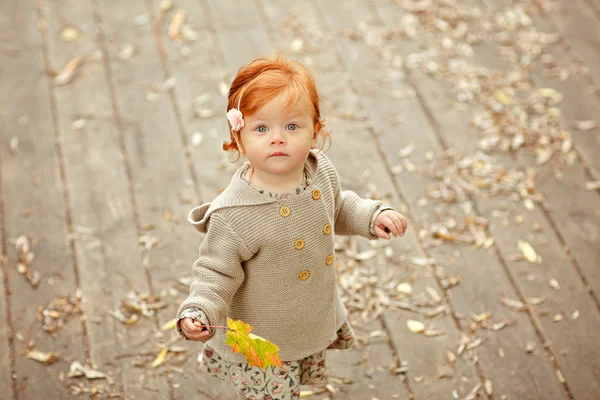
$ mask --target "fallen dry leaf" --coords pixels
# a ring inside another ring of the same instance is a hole
[[[56,85],[64,85],[70,83],[73,79],[77,70],[79,69],[83,62],[83,58],[81,56],[77,56],[68,61],[62,70],[55,76],[53,80]]]
[[[73,27],[67,27],[61,31],[60,38],[63,41],[67,42],[71,42],[79,40],[81,37],[81,32],[75,28]]]
[[[162,364],[165,361],[168,350],[168,348],[167,347],[163,347],[157,356],[152,363],[152,367],[155,368]]]
[[[170,24],[168,30],[168,36],[172,39],[176,39],[181,37],[180,30],[185,20],[186,16],[186,11],[183,9],[179,9],[173,16]]]
[[[584,120],[580,121],[576,121],[575,128],[580,131],[585,132],[589,131],[598,127],[598,123],[596,121],[592,120]]]
[[[396,291],[399,293],[406,295],[408,295],[412,294],[413,290],[412,291],[412,286],[411,284],[406,282],[402,282],[396,287]]]
[[[584,186],[585,186],[585,190],[591,191],[598,190],[600,189],[600,181],[588,181],[590,182],[586,182]]]
[[[37,350],[33,349],[35,350],[31,350],[27,355],[27,359],[28,358],[47,364],[51,364],[55,362],[60,359],[60,354],[55,352],[41,352]]]
[[[407,326],[410,331],[414,333],[421,333],[425,331],[425,326],[422,322],[414,320],[407,320],[406,322]]]
[[[499,299],[501,303],[517,311],[521,311],[525,309],[525,304],[521,301],[503,297]]]
[[[167,331],[172,330],[176,327],[178,319],[176,318],[165,323],[161,326],[161,330],[163,331]]]
[[[70,377],[80,377],[84,376],[88,379],[106,379],[110,382],[111,381],[110,377],[106,374],[96,370],[90,368],[84,367],[79,361],[74,361],[70,366],[69,372],[67,376]]]
[[[519,239],[518,243],[518,247],[521,252],[525,258],[525,259],[531,263],[535,263],[540,264],[542,261],[541,257],[537,254],[533,247],[527,242]]]

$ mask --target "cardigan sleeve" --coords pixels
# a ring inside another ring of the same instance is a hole
[[[221,213],[215,212],[210,217],[206,235],[199,249],[199,258],[193,263],[193,277],[188,298],[182,302],[177,313],[177,321],[181,318],[182,313],[187,309],[192,308],[203,311],[211,324],[216,324],[225,319],[231,300],[246,276],[241,263],[251,258],[252,254],[243,240],[235,231]],[[215,335],[215,328],[209,328],[210,335],[209,339]],[[178,334],[182,334],[178,328]]]
[[[382,201],[361,198],[355,192],[348,190],[342,190],[339,175],[335,172],[336,179],[334,183],[335,217],[335,231],[336,235],[359,235],[371,239],[379,238],[371,232],[370,227],[374,214],[379,207],[383,205]]]

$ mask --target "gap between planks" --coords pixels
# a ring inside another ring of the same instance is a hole
[[[5,226],[3,193],[2,188],[2,168],[0,168],[0,267],[3,271],[3,281],[4,291],[0,294],[4,296],[5,314],[5,329],[7,338],[9,367],[9,376],[12,398],[14,400],[18,399],[17,395],[16,364],[16,353],[14,343],[14,334],[15,330],[12,323],[11,302],[11,293],[8,270],[7,247],[7,242]],[[0,344],[1,347],[5,344]]]

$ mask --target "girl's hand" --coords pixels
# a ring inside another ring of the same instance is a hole
[[[185,318],[180,321],[180,327],[184,335],[189,339],[195,341],[203,341],[207,340],[210,335],[208,328],[202,325],[200,321],[195,320],[191,318]]]
[[[374,222],[374,234],[380,238],[390,239],[392,234],[394,237],[403,236],[407,228],[407,220],[405,216],[393,210],[385,210],[378,215]]]

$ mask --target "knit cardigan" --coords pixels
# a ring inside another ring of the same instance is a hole
[[[309,186],[301,193],[282,200],[259,192],[243,178],[249,167],[248,163],[237,170],[227,188],[212,202],[193,208],[188,219],[197,230],[206,234],[199,248],[199,257],[193,265],[193,277],[188,298],[181,304],[177,313],[178,321],[184,309],[195,308],[203,311],[212,325],[226,326],[227,317],[240,319],[254,327],[253,333],[263,337],[279,346],[279,356],[284,361],[298,360],[324,349],[336,338],[336,332],[346,320],[346,310],[339,296],[335,268],[334,235],[358,235],[373,239],[378,238],[369,231],[370,219],[382,202],[361,198],[353,191],[342,191],[339,177],[334,167],[322,152],[311,151],[304,168]],[[208,344],[224,358],[233,362],[245,362],[242,354],[232,352],[230,347],[225,345],[226,329],[210,327]],[[178,334],[183,335],[178,324]]]

